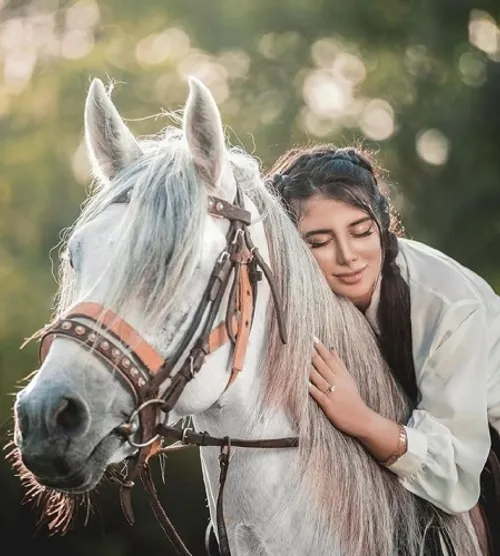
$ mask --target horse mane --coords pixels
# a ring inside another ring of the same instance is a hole
[[[422,530],[421,502],[398,482],[397,477],[374,460],[359,442],[337,430],[307,393],[314,333],[326,346],[335,348],[356,380],[361,394],[367,405],[380,414],[395,421],[406,423],[410,412],[408,400],[394,379],[380,352],[376,336],[361,312],[349,301],[333,294],[311,253],[274,193],[259,176],[255,161],[240,151],[233,152],[233,165],[237,181],[258,208],[263,217],[273,272],[282,302],[288,334],[288,344],[282,345],[272,302],[268,308],[268,341],[264,358],[261,397],[255,422],[265,423],[273,410],[283,409],[299,432],[300,444],[299,466],[296,483],[281,504],[302,507],[305,515],[313,502],[317,505],[319,518],[316,534],[319,546],[329,545],[325,537],[338,536],[342,552],[351,556],[394,556],[404,545],[407,556],[421,554]],[[437,510],[435,514],[441,525],[447,529],[454,546],[460,547],[460,554],[478,554],[468,523],[463,516],[451,516]]]

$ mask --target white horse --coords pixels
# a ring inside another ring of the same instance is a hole
[[[98,184],[67,238],[53,327],[83,301],[111,309],[163,358],[171,359],[188,332],[212,270],[227,246],[228,219],[216,217],[207,207],[211,195],[233,203],[239,190],[253,221],[249,229],[253,241],[271,268],[282,301],[289,342],[281,343],[268,282],[260,281],[244,365],[230,386],[232,343],[226,342],[207,356],[201,369],[185,388],[167,418],[171,425],[184,416],[192,416],[195,428],[215,436],[254,439],[300,436],[299,448],[267,449],[233,448],[223,502],[230,547],[235,556],[415,556],[421,553],[423,527],[417,499],[400,485],[396,477],[376,462],[356,441],[335,430],[307,393],[313,334],[337,349],[357,381],[363,397],[372,408],[393,420],[405,420],[410,410],[382,360],[374,335],[359,311],[349,302],[332,294],[302,239],[272,192],[263,183],[257,161],[243,151],[226,147],[220,113],[208,88],[193,78],[180,129],[170,127],[158,138],[137,141],[123,122],[102,83],[96,79],[89,89],[85,112],[85,140]],[[135,451],[120,433],[138,405],[131,392],[110,365],[74,339],[56,335],[38,372],[17,396],[15,442],[22,461],[37,482],[53,492],[72,494],[88,492],[99,484],[108,466],[130,457]],[[436,511],[437,523],[447,531],[458,556],[481,554],[468,515],[449,516]],[[216,502],[219,486],[219,448],[205,447],[200,449],[204,481],[212,522],[216,522]],[[214,321],[214,327],[225,318],[227,294]],[[179,358],[179,366],[186,360],[190,344]]]

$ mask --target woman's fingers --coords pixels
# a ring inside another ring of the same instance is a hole
[[[319,353],[315,348],[312,356],[312,363],[314,367],[320,374],[322,376],[327,380],[331,379],[334,374],[334,372],[330,367],[327,362]]]
[[[310,394],[320,406],[320,407],[324,407],[325,402],[327,401],[327,397],[313,382],[309,381],[309,392]]]
[[[332,377],[330,381],[323,376],[313,367],[310,374],[310,382],[318,389],[325,394],[327,390],[332,384],[331,380],[334,378]]]
[[[347,368],[335,349],[331,348],[329,349],[316,338],[314,338],[314,348],[313,352],[319,356],[330,370],[335,374],[347,372]]]

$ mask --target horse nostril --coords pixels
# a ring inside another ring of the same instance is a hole
[[[71,398],[63,398],[59,406],[55,410],[53,414],[53,423],[59,428],[63,430],[67,433],[76,433],[80,432],[85,428],[88,418],[86,409],[83,403],[77,399]]]

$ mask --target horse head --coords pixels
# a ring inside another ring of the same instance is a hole
[[[85,105],[85,140],[98,187],[69,234],[64,256],[61,291],[55,318],[41,334],[41,366],[27,386],[19,392],[15,404],[15,441],[24,465],[42,485],[66,492],[81,493],[96,487],[110,463],[119,462],[144,445],[153,443],[155,424],[170,411],[171,419],[202,412],[217,402],[242,365],[253,309],[248,264],[252,256],[247,229],[252,217],[239,193],[226,149],[220,113],[209,90],[199,81],[192,78],[181,129],[170,129],[158,139],[138,141],[127,128],[99,79],[92,82]],[[230,349],[234,343],[239,350],[238,361],[230,361]],[[211,372],[198,372],[207,361]]]

